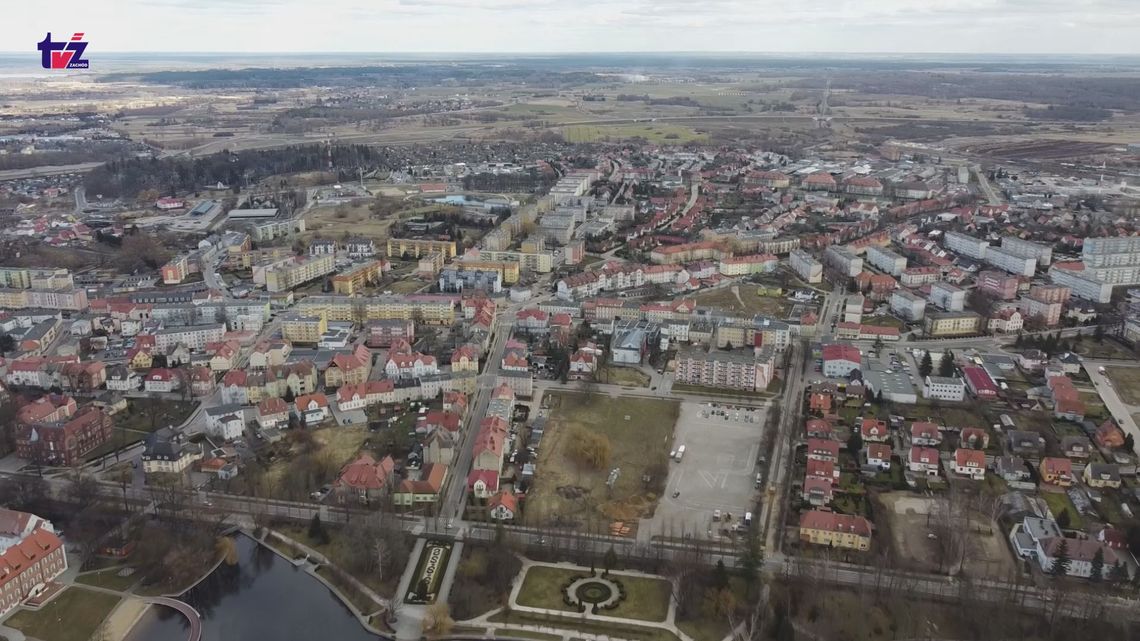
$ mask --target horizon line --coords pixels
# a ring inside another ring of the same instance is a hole
[[[602,50],[545,51],[535,50],[464,51],[343,51],[331,50],[225,51],[104,50],[100,54],[215,55],[239,55],[258,56],[281,55],[501,55],[625,55],[633,54],[650,55],[763,55],[796,56],[841,55],[874,56],[1020,56],[1043,57],[1072,56],[1097,57],[1140,57],[1140,51],[1112,53],[982,51],[961,52],[955,51],[813,51],[711,50]],[[0,50],[0,55],[26,55],[28,50]]]

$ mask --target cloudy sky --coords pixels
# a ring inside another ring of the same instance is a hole
[[[92,55],[99,51],[230,52],[565,52],[630,51],[1056,53],[1140,54],[1140,0],[54,0],[23,18],[0,21],[0,49],[17,52],[32,49],[48,30],[59,40],[74,31],[85,31]]]

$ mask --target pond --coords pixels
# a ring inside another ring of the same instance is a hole
[[[276,641],[311,641],[315,639],[335,639],[339,641],[373,641],[379,637],[366,631],[347,607],[318,580],[248,537],[240,535],[236,540],[240,562],[234,566],[221,565],[198,585],[180,597],[202,614],[203,641],[220,641],[234,639],[272,639]],[[149,609],[127,636],[125,641],[186,641],[189,624],[184,616],[169,608],[156,606]]]

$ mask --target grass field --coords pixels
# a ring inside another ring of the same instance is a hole
[[[634,641],[678,641],[678,637],[667,630],[636,625],[630,625],[586,619],[577,614],[573,615],[560,616],[514,611],[508,613],[500,612],[488,618],[488,622],[552,627]]]
[[[88,641],[96,632],[100,625],[121,600],[117,596],[71,586],[41,609],[36,611],[20,610],[7,619],[5,624],[41,641]]]
[[[758,314],[763,314],[782,319],[789,309],[789,303],[784,298],[761,296],[756,294],[758,287],[754,285],[742,285],[738,288],[739,298],[734,292],[731,286],[699,293],[694,298],[698,306],[718,307],[726,312],[751,315]]]
[[[601,383],[626,386],[641,387],[648,387],[651,381],[650,376],[639,370],[628,367],[623,367],[608,365],[600,370],[596,376],[596,380]]]
[[[659,497],[647,490],[642,481],[643,473],[654,468],[663,476],[679,408],[679,402],[637,398],[614,398],[595,394],[553,393],[548,395],[551,402],[551,419],[538,460],[539,476],[528,497],[527,520],[531,523],[553,523],[568,527],[599,527],[613,520],[632,522],[651,513]],[[575,462],[570,454],[572,434],[578,427],[606,436],[613,450],[610,459],[601,469],[588,468]],[[612,490],[607,489],[606,481],[612,467],[622,469]]]
[[[120,591],[125,591],[138,582],[140,577],[136,574],[132,574],[128,576],[120,576],[119,573],[123,568],[117,567],[111,569],[80,575],[75,579],[79,583]]]
[[[1076,352],[1082,356],[1089,359],[1105,358],[1113,359],[1136,360],[1137,354],[1126,346],[1110,338],[1106,338],[1099,343],[1092,339],[1085,337],[1076,348]]]
[[[86,459],[90,461],[114,451],[141,441],[149,434],[164,427],[181,425],[199,404],[194,401],[176,401],[161,399],[142,398],[128,400],[128,410],[115,415],[111,438],[87,454]]]
[[[691,128],[682,125],[659,123],[631,123],[627,124],[603,125],[576,125],[564,127],[562,131],[565,139],[572,143],[586,143],[613,140],[626,140],[637,137],[642,138],[653,144],[681,144],[689,142],[705,142],[708,138],[707,134],[698,132]]]
[[[1112,382],[1113,387],[1122,401],[1131,405],[1140,405],[1140,368],[1122,367],[1106,367],[1106,374]]]
[[[1078,530],[1083,527],[1083,519],[1065,492],[1042,491],[1038,494],[1046,503],[1055,518],[1059,518],[1062,513],[1067,511],[1069,516],[1069,528]]]
[[[339,464],[345,464],[358,453],[370,434],[366,426],[338,426],[320,428],[312,431],[313,440],[320,445],[321,453],[326,453]],[[272,463],[266,471],[266,478],[270,486],[274,486],[290,465],[290,457],[280,457]]]
[[[608,616],[656,622],[664,621],[667,615],[670,596],[670,587],[667,581],[643,577],[613,575],[625,588],[627,596],[615,609],[603,611]],[[574,570],[541,566],[532,566],[527,570],[522,588],[519,593],[518,605],[571,612],[576,612],[576,608],[563,604],[562,585],[576,576],[581,576],[588,573],[585,569]]]
[[[905,325],[901,320],[889,315],[880,315],[876,316],[873,316],[863,319],[863,324],[884,327],[893,327],[901,330]]]

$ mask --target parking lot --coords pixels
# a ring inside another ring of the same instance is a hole
[[[756,487],[757,461],[767,407],[745,408],[730,404],[682,403],[674,441],[675,447],[686,446],[681,461],[672,462],[665,496],[661,500],[653,518],[642,524],[642,530],[674,537],[696,533],[700,536],[719,536],[722,530],[740,524],[745,513],[753,509],[758,491]],[[718,522],[713,521],[715,510],[721,511],[722,519]],[[726,521],[730,513],[733,521]]]

